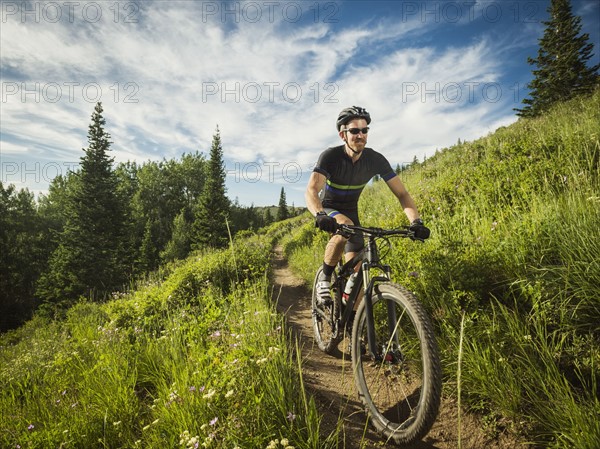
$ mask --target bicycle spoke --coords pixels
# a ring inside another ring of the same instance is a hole
[[[420,437],[428,430],[436,416],[439,400],[439,366],[437,362],[437,354],[430,354],[428,346],[421,343],[423,333],[420,328],[423,325],[408,308],[403,297],[399,299],[394,295],[401,292],[390,290],[392,294],[379,294],[373,301],[374,323],[378,354],[366,354],[356,358],[361,342],[353,343],[353,358],[355,365],[359,393],[376,427],[389,437],[400,443],[406,443]],[[367,330],[366,315],[363,307],[360,314],[357,330],[359,339],[367,348]],[[388,326],[388,301],[395,311],[396,323],[391,331]],[[435,382],[434,388],[426,382]]]
[[[413,360],[397,360],[390,351],[390,346],[386,347],[384,341],[384,346],[380,349],[380,353],[375,355],[376,361],[370,360],[368,364],[363,364],[363,374],[365,381],[365,385],[369,392],[370,399],[385,418],[399,427],[409,419],[418,403],[421,394],[422,378],[422,368]],[[380,341],[386,337],[379,332],[377,335]],[[420,358],[420,353],[413,355],[416,359]]]

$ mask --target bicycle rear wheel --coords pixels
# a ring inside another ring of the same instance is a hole
[[[375,330],[378,345],[377,354],[371,354],[368,349],[366,311],[364,300],[358,308],[352,334],[351,354],[356,383],[360,397],[375,428],[384,434],[386,438],[400,444],[408,444],[424,437],[435,421],[439,408],[441,392],[441,370],[437,346],[430,321],[423,307],[413,294],[401,286],[390,283],[382,283],[375,286],[372,299]],[[388,325],[388,308],[395,310],[396,324]]]
[[[335,282],[337,278],[335,272],[332,276],[331,283],[331,296],[333,300],[333,304],[329,306],[323,306],[319,305],[317,300],[316,285],[323,268],[319,268],[316,275],[313,283],[312,298],[312,319],[315,339],[319,348],[326,353],[331,354],[335,349],[341,339],[338,329],[338,322],[341,292],[339,292]]]

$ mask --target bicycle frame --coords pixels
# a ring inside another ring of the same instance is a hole
[[[354,257],[339,268],[338,275],[338,279],[343,280],[348,278],[353,272],[356,265],[361,262],[359,271],[362,275],[357,280],[350,295],[344,312],[341,318],[342,323],[342,328],[348,321],[352,312],[360,290],[363,285],[367,286],[364,290],[362,300],[365,301],[367,327],[368,349],[377,360],[379,352],[375,334],[375,325],[373,313],[372,298],[373,291],[376,283],[390,281],[391,277],[391,267],[381,263],[375,235],[370,234],[367,238],[366,247]],[[394,308],[388,306],[388,324],[391,334],[394,335],[394,343],[398,344],[396,332],[394,332],[397,322],[396,316]],[[384,272],[384,276],[372,276],[370,271],[374,268]],[[340,287],[344,284],[340,280]]]

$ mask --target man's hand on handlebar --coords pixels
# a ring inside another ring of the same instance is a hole
[[[328,216],[325,212],[318,212],[316,216],[315,226],[322,230],[330,233],[334,233],[337,231],[338,227],[337,221],[332,217]]]
[[[424,225],[422,220],[419,218],[413,221],[409,227],[409,231],[413,232],[413,239],[420,240],[424,240],[430,237],[430,230]]]

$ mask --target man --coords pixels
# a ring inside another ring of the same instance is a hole
[[[358,200],[363,189],[373,176],[379,174],[397,198],[410,222],[416,238],[425,239],[429,237],[429,229],[424,226],[414,201],[386,158],[381,154],[366,146],[371,116],[363,107],[353,106],[341,111],[336,122],[339,137],[344,141],[343,145],[329,148],[321,154],[307,185],[305,196],[308,209],[316,218],[316,226],[325,231],[333,234],[325,249],[322,274],[317,283],[317,296],[320,304],[330,304],[332,300],[330,292],[331,276],[343,253],[346,252],[346,260],[350,260],[364,245],[363,235],[353,235],[349,240],[335,233],[338,224],[360,225],[358,214]],[[323,199],[318,195],[323,191]]]

